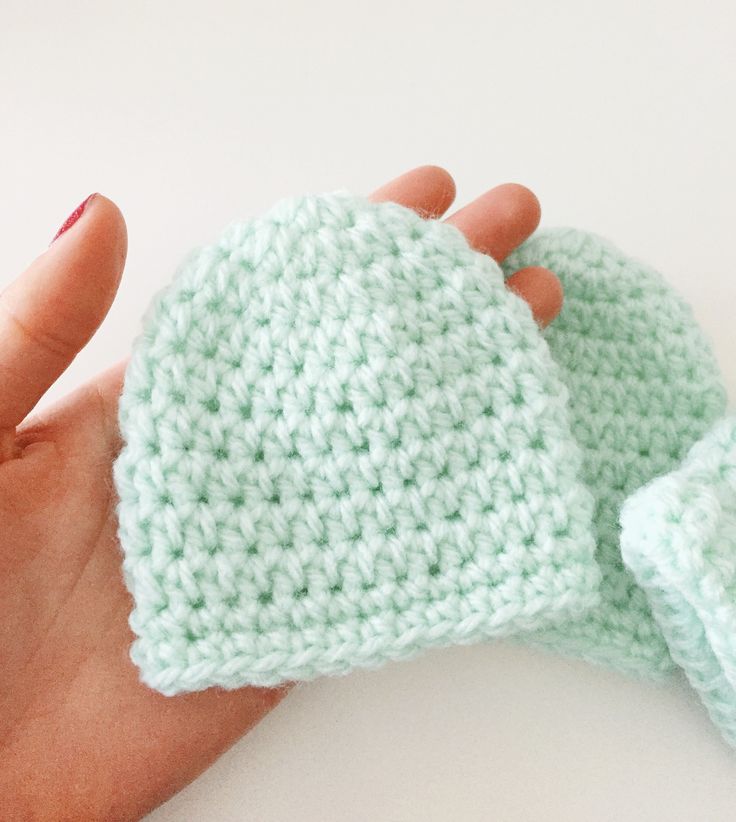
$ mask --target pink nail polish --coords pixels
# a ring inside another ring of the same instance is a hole
[[[51,243],[55,242],[59,237],[67,231],[77,222],[84,212],[89,203],[95,195],[95,193],[88,195],[88,197],[73,210],[63,223],[53,238]]]

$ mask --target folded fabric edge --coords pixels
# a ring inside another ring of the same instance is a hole
[[[691,589],[679,582],[676,574],[667,573],[667,563],[673,559],[667,551],[652,550],[644,537],[646,516],[652,513],[660,496],[668,492],[667,479],[685,470],[692,457],[692,450],[680,468],[669,474],[655,479],[629,497],[622,508],[621,517],[622,532],[621,547],[624,561],[646,594],[654,617],[664,636],[673,660],[680,667],[700,698],[708,714],[728,744],[736,749],[736,688],[727,676],[718,652],[719,642],[714,643],[702,615],[703,606],[691,592],[697,590],[697,580],[693,579]],[[692,448],[702,448],[702,440]],[[734,651],[736,656],[736,637],[734,637]]]

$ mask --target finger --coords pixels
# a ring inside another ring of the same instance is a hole
[[[84,206],[74,222],[55,238],[48,250],[34,261],[29,268],[0,295],[0,431],[11,432],[21,422],[89,340],[107,313],[117,290],[126,256],[127,240],[125,223],[119,210],[111,201],[100,195],[94,195]]]
[[[557,317],[562,307],[563,301],[563,289],[560,281],[554,273],[548,269],[541,267],[530,267],[517,271],[507,279],[506,286],[529,304],[535,319],[540,326],[545,327]]]
[[[456,192],[455,184],[451,175],[445,170],[437,166],[428,165],[416,168],[394,179],[374,192],[369,198],[372,202],[392,202],[408,207],[428,219],[441,217],[453,203]]]
[[[493,188],[453,214],[447,221],[462,231],[471,246],[481,252],[488,254],[498,262],[502,261],[535,231],[540,221],[541,211],[539,202],[534,194],[527,188],[518,184],[508,183]]]
[[[72,454],[78,453],[82,447],[88,452],[91,446],[86,440],[93,439],[95,448],[111,457],[117,454],[122,444],[118,422],[118,406],[128,361],[126,357],[41,411],[32,413],[16,429],[16,444],[19,450],[36,441],[53,440],[59,448]],[[86,420],[85,425],[79,426],[80,420]]]

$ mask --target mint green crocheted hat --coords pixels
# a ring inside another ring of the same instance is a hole
[[[136,604],[129,621],[137,637],[130,652],[146,683],[168,695],[212,686],[273,685],[408,656],[423,648],[537,629],[562,618],[576,617],[598,602],[591,496],[578,480],[582,456],[570,433],[566,390],[527,305],[505,288],[501,271],[489,257],[473,252],[457,229],[391,204],[376,205],[345,194],[285,200],[263,218],[230,227],[219,242],[192,255],[149,311],[128,368],[119,412],[124,447],[114,467],[125,578]]]
[[[573,433],[584,452],[583,478],[596,500],[594,521],[598,545],[597,558],[602,570],[601,605],[582,620],[562,624],[533,637],[539,644],[626,672],[647,677],[660,677],[674,668],[661,631],[652,617],[647,599],[623,564],[619,546],[619,512],[625,498],[654,477],[677,467],[686,452],[725,411],[725,395],[716,361],[689,308],[653,269],[624,255],[610,243],[591,233],[570,229],[541,230],[509,257],[504,266],[506,273],[531,265],[547,266],[561,278],[566,299],[561,313],[544,334],[569,391]]]
[[[679,469],[654,481],[627,500],[622,511],[622,550],[624,559],[649,598],[654,615],[666,638],[673,658],[683,669],[727,741],[736,748],[736,416],[722,421],[700,442],[695,445]]]

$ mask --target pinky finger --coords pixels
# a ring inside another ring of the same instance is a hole
[[[507,287],[528,303],[535,319],[540,326],[545,327],[551,323],[560,313],[563,303],[563,289],[559,279],[551,270],[541,267],[529,267],[517,271],[506,280]]]

